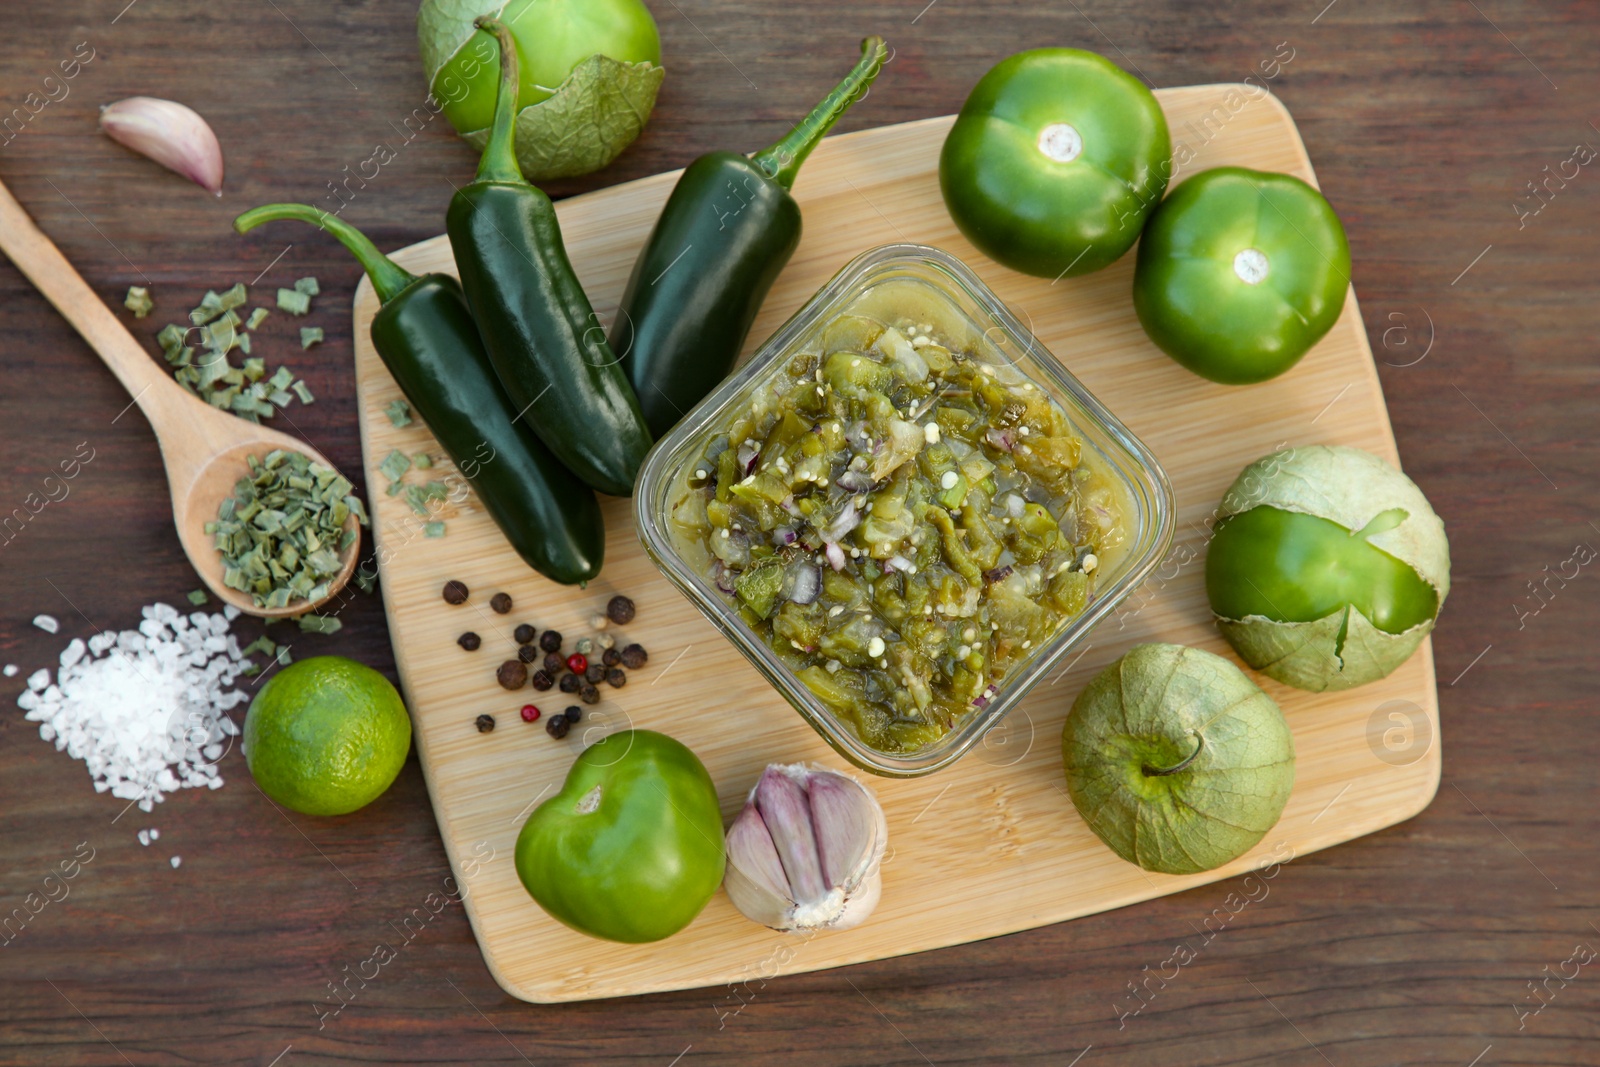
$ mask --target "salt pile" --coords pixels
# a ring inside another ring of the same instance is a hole
[[[74,638],[60,654],[60,667],[54,685],[46,668],[33,673],[18,701],[28,720],[38,722],[41,738],[86,764],[97,791],[135,802],[146,813],[168,793],[180,788],[219,788],[224,784],[214,765],[226,749],[227,740],[241,731],[225,712],[247,700],[247,694],[228,687],[251,666],[227,628],[238,610],[228,607],[226,615],[197,612],[186,615],[163,603],[145,607],[138,631],[104,632],[84,641]]]

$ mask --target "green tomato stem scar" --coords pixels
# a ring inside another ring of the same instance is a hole
[[[1247,248],[1238,252],[1233,261],[1233,269],[1236,275],[1247,284],[1256,285],[1265,280],[1269,272],[1269,260],[1263,252],[1254,248]]]
[[[1049,159],[1062,163],[1072,162],[1081,154],[1083,147],[1082,137],[1074,127],[1065,123],[1054,123],[1043,128],[1040,132],[1037,143],[1039,151]]]
[[[1148,764],[1143,765],[1141,769],[1143,774],[1149,777],[1169,776],[1180,772],[1191,766],[1201,753],[1204,747],[1204,737],[1198,733],[1194,735],[1197,743],[1194,752],[1179,763],[1169,768],[1155,768]]]
[[[602,786],[598,784],[580,798],[574,809],[576,814],[590,814],[599,809],[602,795]]]

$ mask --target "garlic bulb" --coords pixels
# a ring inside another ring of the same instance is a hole
[[[198,113],[180,103],[151,97],[131,97],[101,108],[100,126],[113,140],[155,161],[220,196],[223,182],[223,157],[214,131]]]
[[[874,793],[852,777],[832,770],[800,764],[769,764],[727,834],[728,865],[724,883],[730,899],[744,915],[771,928],[784,931],[849,928],[867,919],[881,894],[880,864],[887,844],[887,824]]]

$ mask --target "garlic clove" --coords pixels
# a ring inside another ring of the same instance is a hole
[[[795,769],[805,775],[804,766],[773,764],[766,769],[756,788],[755,803],[768,830],[784,869],[792,898],[801,903],[818,900],[826,893],[806,792],[796,779]]]
[[[880,808],[865,795],[865,786],[844,776],[818,774],[812,776],[808,784],[808,795],[824,884],[852,890],[865,876],[869,858],[875,863],[881,856],[886,837],[886,827]]]
[[[841,929],[856,925],[869,916],[881,896],[880,864],[887,845],[887,823],[872,791],[849,775],[818,767],[773,764],[766,769],[727,834],[728,868],[725,883],[731,901],[745,916],[777,930]]]
[[[753,899],[758,893],[779,901],[786,907],[794,904],[789,895],[789,884],[771,836],[754,802],[746,805],[727,832],[727,850],[728,860],[727,887],[730,895],[743,910],[740,898]]]
[[[202,186],[216,195],[221,196],[224,170],[222,153],[214,131],[199,114],[182,104],[153,97],[130,97],[101,108],[100,126],[112,139]]]

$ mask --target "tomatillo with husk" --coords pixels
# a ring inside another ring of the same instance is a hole
[[[500,69],[499,53],[491,36],[475,31],[475,18],[493,15],[512,29],[519,63],[516,126],[516,157],[525,176],[536,181],[587,174],[608,164],[641,133],[651,113],[664,75],[658,29],[643,0],[423,0],[417,18],[419,46],[430,91],[427,110],[442,114],[467,141],[480,151],[486,145],[494,116]]]
[[[1063,760],[1069,795],[1086,824],[1117,854],[1149,871],[1188,874],[1215,869],[1250,851],[1278,821],[1293,786],[1295,755],[1292,735],[1278,705],[1228,660],[1204,650],[1170,644],[1139,644],[1096,676],[1075,700],[1062,733]]]
[[[1171,137],[1159,102],[1143,83],[1098,53],[1068,48],[1043,48],[1015,54],[992,68],[974,87],[943,144],[939,166],[941,193],[951,216],[965,237],[984,254],[1015,271],[1051,278],[1078,276],[1105,268],[1128,251],[1163,194],[1171,171]]]
[[[656,731],[633,729],[607,735],[583,751],[570,770],[561,791],[535,808],[521,829],[515,847],[515,868],[526,890],[551,916],[581,933],[618,942],[639,943],[660,940],[686,927],[702,910],[723,880],[725,866],[724,834],[716,787],[702,762],[683,743]]]
[[[1342,311],[1350,283],[1350,251],[1342,224],[1328,201],[1315,188],[1293,176],[1223,166],[1200,173],[1179,184],[1155,212],[1144,230],[1137,258],[1133,290],[1134,308],[1148,336],[1169,356],[1198,375],[1222,384],[1247,384],[1267,380],[1288,370],[1331,329]]]
[[[1449,590],[1449,549],[1443,524],[1419,488],[1401,472],[1369,452],[1349,447],[1307,446],[1276,452],[1247,466],[1223,498],[1206,560],[1206,589],[1221,632],[1248,665],[1285,684],[1312,691],[1343,690],[1385,677],[1405,661],[1430,633]]]

